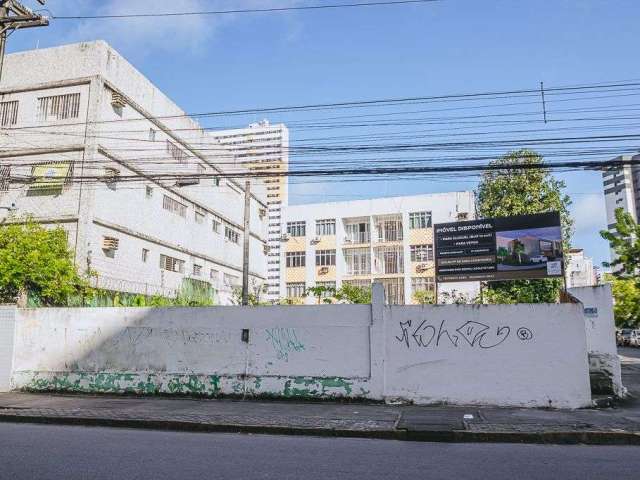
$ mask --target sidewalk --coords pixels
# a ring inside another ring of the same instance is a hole
[[[515,408],[395,405],[352,403],[301,403],[285,401],[241,401],[180,398],[9,393],[0,394],[0,421],[50,423],[178,430],[362,437],[429,441],[624,444],[640,445],[640,360],[623,357],[624,380],[635,397],[613,408],[576,410],[570,411]]]

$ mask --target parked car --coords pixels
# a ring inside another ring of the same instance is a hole
[[[636,329],[632,330],[629,342],[629,346],[640,347],[640,330]]]
[[[631,333],[633,330],[628,328],[624,328],[621,330],[622,346],[629,346],[630,344],[631,337]]]

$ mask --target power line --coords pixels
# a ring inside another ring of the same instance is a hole
[[[279,7],[244,9],[179,12],[139,13],[121,14],[89,15],[63,16],[52,15],[52,19],[59,20],[86,20],[109,19],[144,18],[163,17],[194,16],[206,16],[232,14],[259,13],[271,13],[291,11],[319,10],[330,9],[371,7],[382,6],[395,6],[413,4],[420,4],[433,3],[440,0],[396,0],[392,1],[360,2],[351,3]]]

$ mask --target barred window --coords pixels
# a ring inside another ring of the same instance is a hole
[[[202,265],[194,264],[193,265],[193,275],[196,276],[201,276],[202,272]]]
[[[305,251],[298,251],[294,252],[286,252],[286,267],[305,267],[306,263]]]
[[[346,266],[346,275],[366,275],[371,273],[371,261],[370,250],[367,248],[350,248],[348,249],[344,249],[344,255]]]
[[[180,148],[174,143],[167,139],[166,142],[166,151],[172,158],[180,163],[186,163],[188,156],[188,154]]]
[[[164,209],[181,216],[186,217],[187,206],[176,200],[164,194],[163,201],[163,207]]]
[[[287,222],[287,232],[290,236],[295,237],[302,237],[306,236],[306,221],[296,221],[294,222]]]
[[[195,208],[195,216],[194,218],[196,223],[202,224],[205,221],[206,213],[205,211],[199,208]]]
[[[0,102],[0,126],[9,127],[17,124],[17,120],[19,101],[14,101]]]
[[[184,267],[185,261],[178,259],[165,255],[161,254],[160,257],[160,268],[165,270],[174,272],[179,273],[184,273]]]
[[[230,227],[225,225],[225,239],[233,243],[238,244],[239,242],[239,232],[236,231]]]
[[[316,235],[321,236],[326,236],[335,235],[336,227],[336,219],[321,219],[316,221]]]
[[[326,266],[335,265],[336,261],[336,250],[316,250],[316,266]]]
[[[287,298],[299,298],[304,296],[305,290],[305,282],[297,282],[293,283],[286,283],[286,294]]]
[[[416,262],[420,262],[433,261],[433,245],[429,244],[424,244],[422,245],[410,245],[410,251],[411,261]]]
[[[0,165],[0,193],[9,191],[11,171],[11,165]]]
[[[71,94],[67,94],[52,96],[38,98],[38,120],[44,121],[63,120],[77,118],[79,117],[80,103],[80,93],[73,93]]]
[[[223,283],[225,286],[234,287],[240,285],[240,277],[233,275],[225,273],[223,275]]]
[[[142,249],[141,254],[141,258],[142,262],[146,263],[148,259],[149,251],[149,249],[143,248]]]
[[[320,297],[323,298],[328,298],[332,297],[335,292],[336,288],[336,282],[334,281],[328,281],[326,282],[316,282],[316,287],[320,287],[325,289],[326,290],[322,291]]]
[[[212,230],[216,233],[220,233],[220,229],[222,224],[222,219],[221,219],[215,215],[212,219]]]
[[[412,293],[419,291],[435,291],[435,283],[433,277],[412,277],[411,282],[412,289]]]
[[[431,212],[425,211],[421,212],[413,212],[409,214],[409,225],[410,229],[419,229],[430,228],[432,225],[432,216]]]

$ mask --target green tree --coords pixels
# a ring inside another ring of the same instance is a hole
[[[318,286],[310,287],[305,291],[305,296],[312,295],[317,299],[317,304],[324,303],[332,303],[331,297],[335,297],[336,291],[334,287],[322,286]]]
[[[640,271],[640,226],[633,219],[632,215],[621,208],[617,208],[615,212],[616,223],[615,224],[615,233],[603,230],[599,233],[604,239],[608,241],[617,258],[610,263],[605,263],[605,266],[609,266],[614,268],[614,276],[620,278],[633,279],[640,288],[640,278],[638,274]]]
[[[634,279],[626,278],[617,278],[610,275],[606,279],[612,283],[612,289],[614,300],[614,315],[616,326],[621,327],[640,327],[640,287]]]
[[[343,284],[341,288],[336,291],[335,297],[339,302],[357,304],[371,304],[371,288],[364,288],[355,286],[348,284]]]
[[[18,302],[26,306],[27,295],[34,295],[43,305],[66,305],[67,299],[84,288],[84,283],[76,271],[68,245],[66,233],[62,228],[47,229],[27,219],[25,224],[13,224],[0,226],[0,302]]]
[[[558,211],[561,217],[564,248],[568,250],[573,228],[573,222],[569,214],[570,198],[562,192],[565,187],[564,182],[555,179],[544,165],[544,159],[534,151],[524,149],[511,152],[489,164],[506,168],[486,171],[483,175],[477,190],[477,206],[479,217],[484,218],[531,214]],[[525,303],[556,302],[562,283],[561,279],[541,279],[539,280],[522,280],[489,283],[484,293],[484,300],[490,303]],[[533,165],[537,168],[516,168],[520,165]]]
[[[413,298],[415,302],[421,305],[431,304],[435,304],[435,292],[426,290],[418,290],[413,293]]]

